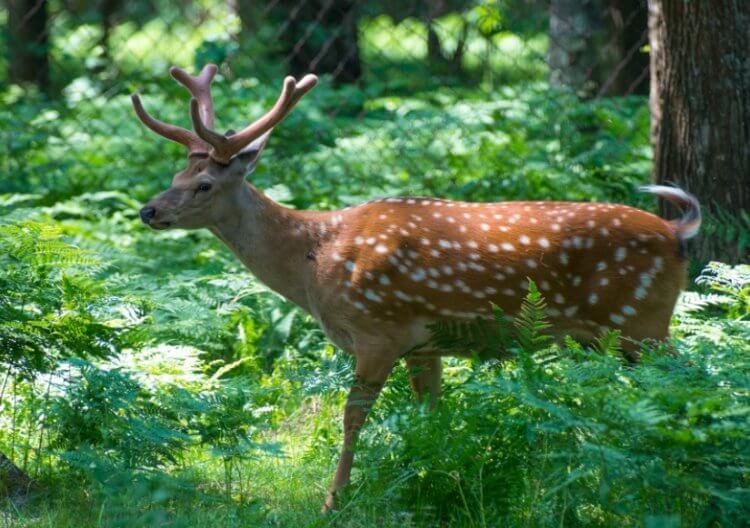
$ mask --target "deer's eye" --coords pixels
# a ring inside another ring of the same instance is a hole
[[[211,184],[203,182],[205,183],[199,183],[197,190],[201,192],[206,192],[210,190],[211,188]]]

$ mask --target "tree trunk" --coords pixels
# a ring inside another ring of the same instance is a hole
[[[17,505],[24,503],[33,487],[33,481],[24,471],[19,468],[7,457],[2,453],[0,453],[0,498],[7,498]]]
[[[704,227],[701,234],[688,245],[691,256],[698,261],[719,260],[732,263],[748,261],[747,237],[750,232],[750,76],[750,3],[745,0],[696,1],[672,0],[653,0],[649,7],[649,33],[651,56],[651,140],[654,152],[653,180],[658,183],[673,183],[695,194],[702,203],[704,215]]]
[[[34,83],[43,91],[49,91],[49,73],[47,15],[47,0],[7,0],[8,11],[7,28],[9,55],[9,69],[8,73],[10,82],[19,84]]]
[[[231,10],[239,17],[241,28],[240,39],[242,40],[255,37],[258,32],[266,14],[264,9],[259,3],[243,0],[229,0],[228,4]]]
[[[110,66],[111,62],[110,37],[112,31],[116,25],[118,11],[122,10],[122,0],[100,0],[98,8],[101,18],[102,34],[99,43],[102,49],[102,63],[98,69],[102,70]]]
[[[554,86],[566,86],[583,95],[591,95],[595,90],[592,78],[597,61],[596,52],[592,45],[592,40],[601,27],[598,0],[552,0],[550,8],[549,53],[550,83]]]
[[[646,94],[648,85],[648,57],[640,50],[647,43],[647,12],[645,0],[552,0],[550,15],[550,50],[549,55],[550,81],[552,85],[567,86],[583,96],[604,95],[625,95],[633,93]]]
[[[598,65],[599,95],[627,95],[632,94],[647,95],[649,90],[649,56],[642,49],[648,42],[648,12],[646,0],[610,0],[604,11],[604,31],[601,37],[606,41],[600,48],[604,53]]]
[[[330,74],[336,83],[350,83],[358,81],[362,75],[357,24],[359,17],[359,6],[362,0],[280,0],[276,8],[277,17],[285,21],[285,30],[278,36],[284,41],[285,55],[292,75],[299,76],[309,72]]]

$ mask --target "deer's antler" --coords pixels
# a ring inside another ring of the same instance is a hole
[[[287,77],[284,81],[281,93],[273,108],[260,118],[236,134],[228,135],[221,134],[213,130],[211,125],[205,122],[201,115],[202,103],[196,98],[191,99],[191,117],[194,129],[198,136],[212,147],[209,154],[216,161],[223,164],[228,164],[232,157],[253,141],[269,131],[286,117],[301,98],[315,86],[317,79],[316,75],[308,74],[298,84],[293,77]]]
[[[197,76],[192,76],[183,70],[174,66],[170,68],[170,75],[178,82],[188,89],[192,96],[198,101],[200,108],[203,122],[212,129],[214,125],[214,112],[211,94],[211,83],[218,69],[216,65],[212,64],[207,64]]]
[[[189,156],[196,154],[208,154],[219,163],[228,164],[232,157],[253,141],[269,131],[286,117],[301,98],[316,85],[317,79],[316,75],[308,74],[298,84],[292,76],[285,79],[281,95],[272,109],[259,119],[238,133],[219,134],[213,130],[215,117],[210,89],[212,81],[217,71],[217,65],[210,64],[205,66],[197,76],[192,76],[178,67],[169,68],[171,76],[191,93],[191,115],[194,131],[159,121],[146,112],[137,93],[130,96],[138,118],[149,128],[161,136],[184,145],[189,149]]]
[[[156,133],[168,139],[184,145],[188,148],[189,156],[196,154],[206,154],[209,149],[208,145],[194,132],[178,126],[166,123],[154,118],[145,110],[140,99],[139,95],[136,93],[131,95],[131,100],[136,114],[141,122],[147,127]]]
[[[197,154],[206,155],[211,147],[193,131],[174,125],[162,122],[153,117],[145,110],[138,94],[130,95],[133,106],[138,117],[144,125],[163,137],[184,145],[188,148],[189,156]],[[210,91],[210,85],[217,71],[216,65],[210,64],[205,66],[198,76],[191,76],[181,69],[176,67],[170,68],[170,73],[174,79],[187,88],[193,97],[199,101],[203,119],[213,126],[214,118],[213,106]]]

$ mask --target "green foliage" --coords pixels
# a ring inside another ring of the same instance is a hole
[[[37,372],[49,370],[59,358],[74,356],[106,356],[113,352],[118,342],[118,332],[96,315],[103,312],[108,299],[98,286],[85,274],[97,265],[96,259],[86,252],[60,240],[60,229],[54,225],[25,222],[20,224],[0,225],[0,266],[3,271],[0,275],[0,361],[19,375],[32,376]]]
[[[532,285],[517,325],[520,355],[503,363],[484,363],[453,379],[437,411],[426,416],[421,408],[404,409],[403,401],[386,395],[375,426],[368,429],[360,451],[365,496],[383,505],[394,502],[412,505],[419,524],[501,525],[648,525],[668,519],[679,526],[740,526],[748,516],[750,453],[748,415],[750,400],[750,365],[747,361],[749,329],[747,318],[747,266],[731,268],[714,263],[700,281],[723,294],[724,317],[717,318],[704,307],[689,310],[688,329],[699,324],[705,329],[702,336],[676,342],[676,353],[645,348],[642,362],[632,367],[616,357],[618,335],[604,334],[590,350],[571,343],[558,352],[540,342],[544,303]],[[467,334],[466,348],[482,348],[475,340],[488,332]]]
[[[713,262],[678,303],[669,350],[645,348],[640,365],[624,362],[617,332],[604,333],[589,349],[570,339],[552,346],[545,302],[532,281],[521,309],[512,319],[495,308],[491,320],[435,323],[433,345],[471,359],[445,361],[445,394],[434,413],[410,402],[407,374],[400,367],[389,383],[359,444],[353,485],[338,516],[323,519],[316,514],[340,449],[342,399],[352,379],[352,360],[329,345],[315,322],[249,276],[227,249],[206,232],[149,232],[136,217],[141,203],[163,189],[185,162],[182,149],[145,132],[133,117],[127,95],[138,88],[147,107],[164,120],[187,126],[186,93],[164,75],[165,23],[182,37],[174,60],[184,65],[228,57],[214,94],[221,128],[238,127],[273,104],[282,67],[255,59],[269,28],[261,28],[248,56],[228,35],[239,23],[231,15],[187,28],[177,7],[161,0],[155,8],[131,2],[110,38],[113,49],[126,49],[118,78],[85,50],[101,36],[95,13],[63,10],[54,22],[54,59],[70,74],[57,101],[11,87],[0,92],[0,274],[0,449],[35,476],[52,495],[7,516],[23,525],[84,526],[328,526],[484,526],[741,525],[748,516],[750,271]],[[492,57],[493,78],[482,77],[468,59],[466,79],[431,73],[422,65],[425,24],[372,11],[361,22],[361,49],[369,64],[365,86],[335,87],[326,77],[275,133],[252,181],[280,201],[297,208],[332,209],[387,195],[432,195],[471,200],[555,199],[622,202],[649,209],[653,202],[633,190],[649,178],[648,103],[639,97],[582,101],[541,81],[547,75],[535,57],[546,53],[546,38],[525,25],[540,14],[537,2],[476,2],[464,15],[448,14],[439,21],[443,29],[471,23],[468,43],[477,58],[489,44],[504,51]],[[746,219],[719,218],[715,231],[746,245]],[[512,4],[528,12],[515,20],[505,7]],[[183,9],[200,11],[208,4],[197,2]],[[441,32],[446,48],[456,44]],[[244,63],[251,75],[237,75]]]
[[[52,420],[51,430],[55,433],[53,447],[67,452],[64,456],[75,466],[82,466],[89,470],[100,470],[99,465],[106,461],[104,469],[107,473],[114,467],[133,469],[159,467],[169,462],[176,462],[179,454],[191,438],[181,431],[170,412],[165,412],[140,385],[137,381],[119,370],[102,370],[84,362],[75,362],[70,364],[74,371],[69,376],[66,389],[61,395],[53,400],[51,411]],[[92,457],[94,449],[100,454],[97,458]]]

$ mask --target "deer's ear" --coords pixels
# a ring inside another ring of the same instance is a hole
[[[268,140],[272,131],[268,131],[261,136],[250,143],[232,158],[232,165],[243,177],[253,171]]]

